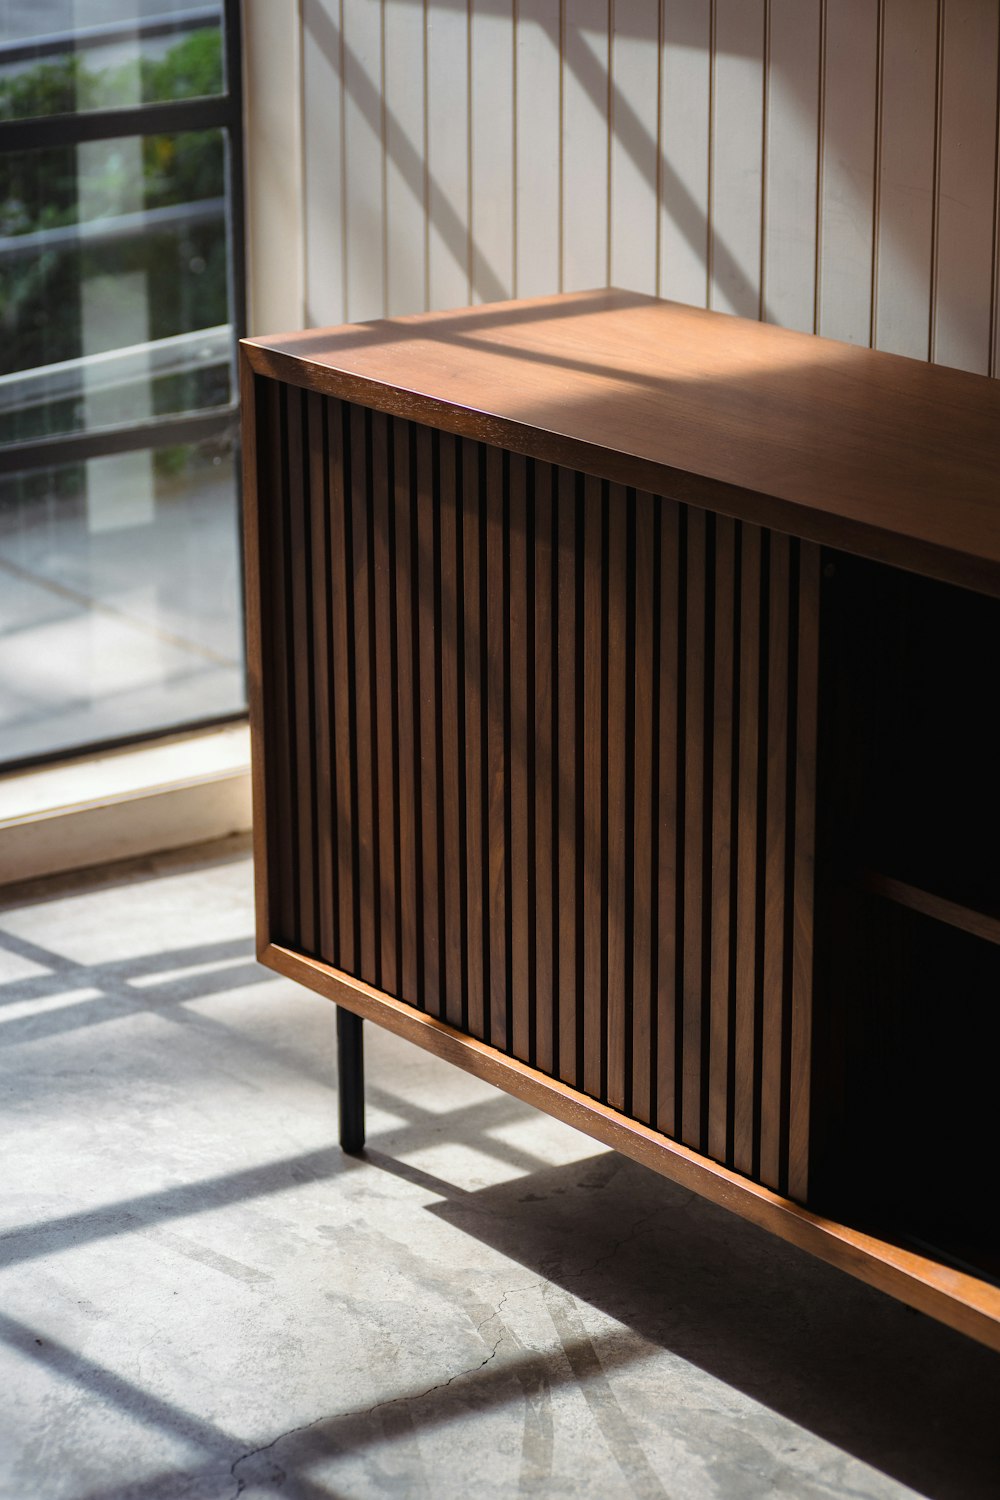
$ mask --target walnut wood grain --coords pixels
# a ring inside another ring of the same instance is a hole
[[[621,291],[593,291],[246,341],[243,346],[255,370],[576,469],[983,590],[1000,594],[1000,383],[983,377]]]

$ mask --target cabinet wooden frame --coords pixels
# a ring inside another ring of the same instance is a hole
[[[837,1007],[813,982],[841,872],[813,867],[824,684],[824,576],[843,552],[993,594],[1000,593],[1000,389],[985,380],[628,294],[603,291],[244,343],[242,354],[249,646],[260,960],[962,1331],[1000,1348],[1000,1292],[988,1279],[816,1209],[811,1154],[831,1092],[813,1054],[815,1006]]]

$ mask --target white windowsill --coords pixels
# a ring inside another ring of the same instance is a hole
[[[61,764],[0,777],[0,886],[208,841],[251,828],[249,731],[243,723]]]

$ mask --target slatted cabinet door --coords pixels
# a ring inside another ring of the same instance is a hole
[[[992,922],[991,907],[952,901],[950,840],[965,828],[990,872],[987,821],[954,813],[955,784],[988,804],[989,766],[965,764],[980,733],[977,682],[959,676],[976,610],[1000,598],[1000,387],[981,377],[620,291],[593,291],[244,342],[242,359],[248,621],[259,958],[338,1004],[349,1076],[355,1015],[370,1019],[967,1334],[1000,1349],[1000,1303],[983,1181],[989,1177],[988,1072],[959,1027],[946,1080],[919,1029],[964,963],[969,1007],[989,1004],[996,952],[974,965],[933,928],[914,1013],[905,966],[852,915],[857,901],[919,902],[920,922]],[[935,664],[935,734],[913,735],[907,685]],[[943,1085],[957,1108],[924,1122],[927,1148],[901,1170],[911,1120]],[[989,1254],[975,1260],[949,1227],[956,1193]],[[905,580],[928,600],[903,630],[895,603]],[[873,1233],[868,1201],[882,1212],[889,1173],[900,1215]],[[942,869],[908,868],[938,820],[949,836],[928,842]],[[938,1214],[935,1240],[905,1241],[929,1204]],[[849,892],[858,859],[878,895]],[[967,1078],[975,1123],[964,1136],[958,1126]],[[890,725],[870,754],[875,702]],[[961,758],[935,765],[937,739]]]
[[[272,940],[331,965],[763,1184],[802,1200],[807,1191],[813,791],[819,569],[817,546],[328,396],[258,380],[257,427],[269,881]]]

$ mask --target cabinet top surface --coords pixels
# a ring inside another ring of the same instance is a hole
[[[264,374],[612,478],[1000,594],[1000,381],[636,294],[611,290],[563,295],[244,341],[250,366]],[[594,464],[599,449],[611,457],[608,465]]]

